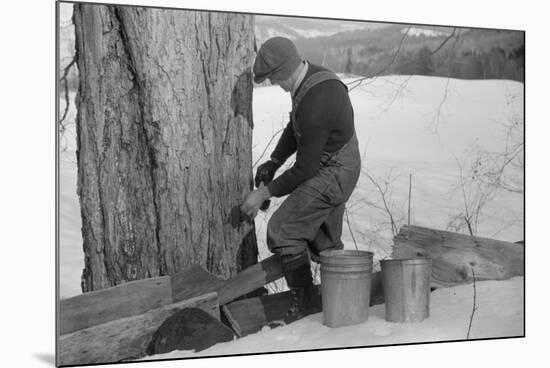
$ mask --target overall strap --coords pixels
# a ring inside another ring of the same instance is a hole
[[[313,74],[307,79],[303,83],[303,84],[299,90],[297,95],[293,99],[293,111],[296,112],[298,107],[300,103],[303,98],[311,88],[320,83],[324,81],[333,79],[339,81],[345,86],[347,91],[347,86],[342,82],[334,72],[328,70],[324,70]]]

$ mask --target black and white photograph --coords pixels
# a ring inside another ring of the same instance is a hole
[[[56,298],[56,367],[296,352],[307,354],[328,350],[449,342],[460,344],[496,339],[525,338],[525,75],[525,30],[453,24],[398,22],[358,14],[352,19],[184,8],[60,1],[56,4],[56,155],[57,175]]]

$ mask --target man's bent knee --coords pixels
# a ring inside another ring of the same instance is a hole
[[[305,251],[307,247],[305,243],[303,244],[296,244],[296,241],[284,236],[284,233],[282,229],[282,222],[277,220],[275,213],[270,219],[268,223],[267,230],[267,243],[269,250],[273,253],[281,255],[281,256],[298,254]]]

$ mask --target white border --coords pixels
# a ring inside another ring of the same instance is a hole
[[[527,338],[523,339],[343,350],[311,353],[283,354],[117,365],[104,365],[104,367],[208,367],[212,366],[271,367],[306,365],[310,367],[345,366],[471,367],[486,366],[514,367],[547,361],[546,353],[548,324],[547,286],[541,282],[548,280],[548,243],[547,239],[548,175],[548,113],[548,36],[546,14],[542,5],[533,5],[525,1],[399,1],[371,1],[304,2],[282,0],[267,2],[238,0],[226,1],[173,0],[123,1],[112,0],[117,3],[326,17],[501,28],[526,30],[527,70],[526,86],[527,192],[526,215],[527,219]],[[1,157],[2,229],[0,242],[3,253],[1,259],[3,352],[0,358],[2,366],[52,367],[54,348],[54,41],[54,0],[9,1],[2,5],[0,27],[2,55],[1,59],[2,103],[0,122],[2,128]]]

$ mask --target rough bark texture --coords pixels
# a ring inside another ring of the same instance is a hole
[[[82,291],[90,291],[141,278],[172,274],[194,263],[199,263],[215,275],[225,278],[258,261],[254,226],[245,222],[235,229],[227,222],[232,210],[251,187],[252,93],[253,17],[245,15],[101,5],[76,4],[74,16],[80,85],[77,101],[77,129],[78,191],[81,207],[85,260],[82,282]]]

